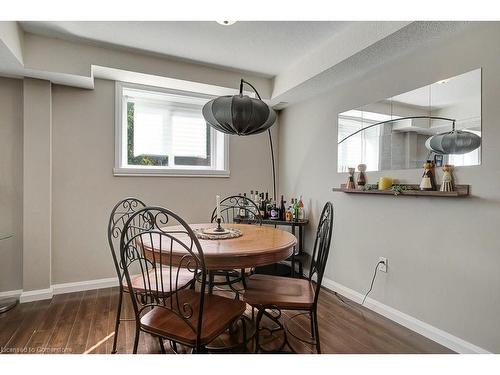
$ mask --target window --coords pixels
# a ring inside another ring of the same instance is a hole
[[[169,175],[192,176],[229,176],[228,163],[228,136],[213,129],[206,123],[202,115],[202,106],[213,97],[202,94],[160,89],[121,83],[117,83],[116,96],[116,150],[115,175]]]
[[[379,170],[380,128],[377,126],[351,136],[338,146],[338,172],[347,172],[349,167],[357,168],[357,165],[362,163],[367,165],[367,171]],[[384,121],[391,118],[378,113],[355,111],[349,111],[338,116],[338,139],[339,141],[362,129],[380,121]]]

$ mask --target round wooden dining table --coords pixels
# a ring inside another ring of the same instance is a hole
[[[208,270],[224,270],[248,268],[267,265],[283,261],[292,255],[293,249],[297,242],[296,237],[289,232],[270,227],[246,224],[223,224],[223,227],[239,229],[242,233],[242,237],[227,239],[199,239],[204,256],[205,266]],[[171,263],[176,264],[188,251],[179,246],[172,249],[172,257],[166,256],[159,257],[160,244],[153,236],[151,241],[144,239],[142,246],[148,258],[158,260],[165,265]],[[215,227],[215,223],[206,223],[202,224],[189,224],[192,229],[207,228]],[[164,240],[161,246],[170,253],[170,247],[166,249],[168,244]],[[177,227],[168,227],[168,231],[175,231]]]

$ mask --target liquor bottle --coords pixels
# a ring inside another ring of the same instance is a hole
[[[285,196],[281,195],[281,199],[279,213],[279,220],[284,220],[285,218],[285,210],[286,212],[285,205],[284,197]]]
[[[292,221],[293,217],[293,215],[292,210],[290,205],[286,211],[285,218],[285,220],[288,222]]]
[[[268,219],[269,218],[268,214],[268,210],[269,198],[268,192],[266,192],[265,197],[262,204],[263,209],[264,213],[264,219]]]
[[[298,220],[298,204],[297,199],[294,199],[293,202],[292,207],[293,219],[294,221]]]
[[[259,192],[256,189],[255,194],[255,198],[254,202],[255,202],[257,206],[259,206],[260,200]]]
[[[246,208],[247,204],[246,193],[244,193],[243,196],[244,197],[242,203],[243,204],[239,209],[239,216],[243,218],[246,217]]]
[[[304,205],[302,200],[302,196],[300,196],[298,204],[298,219],[300,220],[304,220],[305,218],[305,210]]]
[[[270,219],[272,219],[272,199],[268,201],[266,205],[267,218]]]
[[[259,209],[260,214],[264,220],[265,217],[265,213],[264,200],[264,193],[262,193],[260,194]]]
[[[279,210],[277,206],[275,201],[274,200],[271,206],[270,217],[270,219],[274,220],[278,220],[279,218]]]
[[[250,192],[250,199],[253,201],[255,201],[254,192],[252,189]]]

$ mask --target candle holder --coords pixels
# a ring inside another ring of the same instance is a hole
[[[220,233],[224,233],[225,231],[225,229],[221,227],[221,218],[218,218],[216,219],[217,223],[217,228],[214,229],[214,232]]]

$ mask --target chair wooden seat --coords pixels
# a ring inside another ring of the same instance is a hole
[[[153,290],[162,291],[166,294],[171,294],[171,286],[178,289],[185,287],[189,282],[193,281],[193,273],[184,268],[180,268],[179,273],[177,268],[172,268],[172,279],[170,282],[170,267],[161,267],[161,271],[162,275],[159,274],[159,267],[155,274],[155,268],[148,271],[149,282],[143,278],[143,274],[136,275],[131,277],[131,281],[133,290],[139,293],[143,293],[147,290]],[[123,289],[127,292],[129,291],[129,287],[125,284]],[[162,289],[160,284],[161,280],[163,284],[163,289]],[[144,282],[148,284],[145,288]],[[176,280],[177,274],[178,273],[178,280]],[[156,281],[156,280],[158,280],[158,286]]]
[[[312,282],[306,279],[288,278],[284,277],[260,274],[256,274],[249,277],[246,282],[247,287],[243,295],[244,301],[253,306],[260,305],[274,305],[282,309],[307,309],[312,307],[314,303],[315,292],[314,287]]]
[[[203,318],[199,344],[204,345],[208,344],[227,329],[228,325],[237,319],[245,312],[246,304],[242,301],[227,298],[215,295],[205,295],[204,301]],[[196,332],[181,318],[172,311],[166,308],[156,306],[141,318],[141,325],[143,329],[151,333],[165,337],[181,343],[194,346],[196,343]],[[177,293],[173,298],[174,308],[178,299],[181,310],[185,304],[189,304],[190,308],[184,312],[184,316],[191,310],[193,315],[187,320],[195,329],[197,328],[200,298],[199,292],[189,289],[185,289]]]

